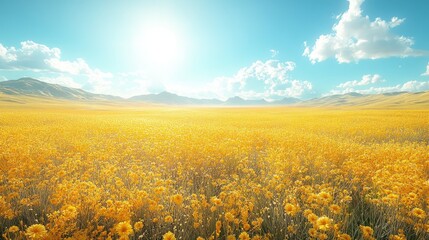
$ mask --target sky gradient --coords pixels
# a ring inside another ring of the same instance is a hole
[[[425,0],[344,0],[244,1],[195,1],[191,0],[175,1],[93,1],[17,0],[0,2],[0,8],[4,10],[0,16],[0,81],[30,76],[44,81],[83,89],[92,92],[116,95],[125,97],[167,91],[190,97],[226,99],[235,96],[251,99],[277,100],[286,97],[295,97],[303,99],[350,92],[375,93],[402,91],[429,91],[429,14],[429,2]]]

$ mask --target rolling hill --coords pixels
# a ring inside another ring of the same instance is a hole
[[[29,78],[23,78],[16,80],[12,80],[0,82],[0,93],[7,95],[22,96],[36,97],[61,99],[70,100],[118,100],[122,98],[109,95],[95,94],[84,91],[84,90],[66,87],[56,84],[52,84],[40,81],[35,79]]]
[[[237,96],[223,101],[216,99],[202,99],[186,97],[164,91],[158,94],[151,94],[135,96],[127,99],[110,95],[96,94],[85,91],[81,89],[71,88],[56,84],[52,84],[29,78],[23,78],[16,80],[11,80],[0,82],[0,101],[4,103],[21,103],[37,101],[77,101],[83,103],[88,102],[101,101],[124,105],[125,104],[131,105],[143,103],[168,105],[233,106],[281,106],[286,105],[300,107],[344,107],[395,108],[429,108],[429,91],[412,93],[413,92],[398,92],[379,94],[371,94],[365,95],[357,93],[350,93],[339,95],[333,95],[302,101],[296,98],[285,98],[281,100],[270,102],[263,99],[255,100],[246,100]]]
[[[191,98],[182,96],[164,91],[158,94],[151,94],[135,96],[128,99],[128,100],[135,101],[151,103],[159,104],[178,105],[219,105],[223,104],[223,102],[217,99],[203,99]]]
[[[249,105],[253,106],[264,105],[269,105],[270,103],[263,99],[257,100],[246,100],[237,96],[235,97],[233,97],[226,100],[224,104],[226,105],[233,106],[244,106]]]
[[[349,93],[341,95],[333,95],[304,101],[298,104],[302,106],[323,107],[347,106],[362,107],[379,107],[392,108],[415,107],[429,107],[429,91],[424,92],[398,92],[379,94],[371,94],[365,95],[357,93]]]

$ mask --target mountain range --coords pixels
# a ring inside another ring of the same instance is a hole
[[[332,95],[300,102],[299,104],[304,106],[323,107],[336,107],[343,106],[366,107],[383,107],[387,108],[404,107],[418,107],[429,108],[429,91],[424,92],[396,92],[377,94],[362,94],[353,92],[339,95]]]
[[[28,97],[46,99],[68,100],[84,102],[89,101],[102,101],[132,103],[144,103],[170,105],[198,105],[221,106],[275,106],[284,105],[299,106],[322,107],[356,106],[377,107],[429,107],[429,91],[413,93],[409,92],[399,92],[380,94],[368,94],[350,93],[339,95],[332,95],[303,101],[296,98],[285,98],[281,100],[270,102],[263,99],[257,100],[246,100],[237,96],[223,101],[216,99],[201,99],[186,97],[164,91],[158,94],[151,94],[135,96],[127,99],[111,95],[95,94],[79,89],[67,87],[56,84],[52,84],[29,78],[23,78],[16,80],[11,80],[0,82],[0,101],[11,102],[11,98],[18,99],[21,97]]]
[[[8,95],[18,95],[25,96],[42,97],[62,99],[73,100],[118,100],[122,98],[114,96],[109,95],[95,94],[87,92],[81,89],[71,88],[63,86],[56,84],[52,84],[40,81],[35,79],[29,78],[22,78],[17,80],[12,80],[0,82],[0,93]]]

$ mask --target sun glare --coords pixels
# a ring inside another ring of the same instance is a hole
[[[143,27],[139,36],[138,36],[136,44],[139,51],[136,54],[151,66],[155,68],[168,69],[174,68],[180,61],[183,56],[183,45],[179,35],[177,29],[172,26],[165,24],[152,24]]]

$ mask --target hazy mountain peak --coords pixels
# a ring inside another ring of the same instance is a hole
[[[291,97],[286,97],[276,102],[279,104],[292,104],[296,103],[301,102],[301,100],[297,98]]]
[[[80,89],[71,88],[63,86],[56,84],[52,84],[41,81],[36,79],[30,78],[21,78],[16,80],[11,80],[0,82],[0,93],[12,95],[18,95],[40,97],[56,98],[60,99],[75,100],[105,100],[120,99],[119,97],[97,94],[90,93]]]
[[[365,95],[355,92],[350,92],[343,95],[349,96],[358,97],[364,96]]]
[[[159,93],[156,95],[161,96],[167,96],[165,97],[170,96],[180,96],[178,95],[177,94],[166,91],[163,91]]]
[[[224,105],[239,106],[286,105],[293,104],[296,106],[389,106],[393,107],[408,106],[429,106],[429,92],[412,93],[406,92],[398,92],[378,94],[362,94],[354,92],[338,95],[327,96],[304,101],[291,97],[286,97],[280,100],[268,102],[264,99],[246,100],[239,96],[235,96],[223,101],[216,99],[201,99],[181,96],[167,91],[164,91],[157,94],[151,94],[135,96],[128,99],[129,101],[171,105],[215,105],[220,106]],[[52,84],[31,78],[22,78],[15,80],[9,80],[0,82],[0,93],[6,95],[39,97],[55,99],[78,100],[82,101],[91,100],[120,100],[120,97],[90,93],[80,89],[70,88],[56,84]]]
[[[235,97],[231,97],[226,100],[228,101],[246,101],[244,99],[238,96],[233,96]]]
[[[319,107],[346,106],[350,106],[381,107],[408,107],[429,106],[429,93],[428,91],[421,94],[411,94],[407,92],[397,92],[377,94],[369,94],[349,93],[341,95],[332,95],[313,99],[302,102],[300,105],[309,106]]]

